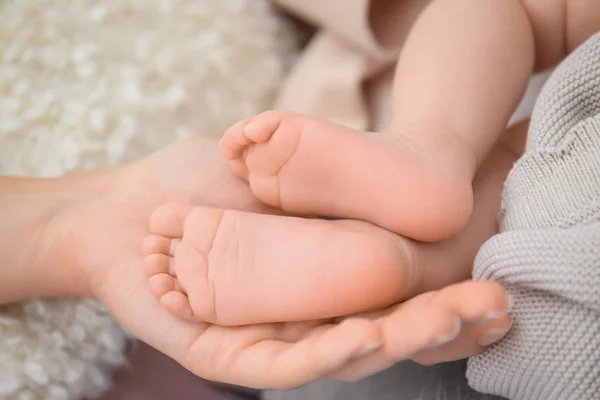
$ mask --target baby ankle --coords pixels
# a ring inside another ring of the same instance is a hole
[[[461,135],[444,126],[441,122],[427,121],[410,122],[403,120],[392,123],[387,131],[394,141],[402,141],[405,146],[412,147],[415,153],[431,156],[429,161],[434,163],[442,172],[449,173],[470,184],[480,163],[475,150],[471,144]]]

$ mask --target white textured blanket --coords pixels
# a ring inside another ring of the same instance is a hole
[[[218,136],[229,125],[246,116],[268,108],[295,52],[294,35],[282,19],[275,14],[268,0],[0,0],[0,174],[43,176],[54,176],[78,170],[136,159],[178,138],[194,134]],[[110,386],[109,372],[124,361],[123,353],[128,337],[100,305],[91,300],[61,299],[32,301],[0,308],[0,399],[77,399],[84,395],[98,395]]]

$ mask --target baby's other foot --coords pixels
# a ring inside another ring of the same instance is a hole
[[[399,300],[410,278],[406,264],[406,258],[396,236],[370,224],[358,221],[328,221],[276,216],[192,206],[184,204],[169,204],[156,209],[150,220],[150,235],[145,238],[143,245],[145,263],[150,285],[163,307],[178,317],[192,321],[204,321],[222,325],[242,325],[267,322],[315,320],[384,307]]]
[[[244,120],[227,130],[220,143],[220,151],[229,160],[231,168],[239,177],[247,180],[255,196],[266,204],[300,215],[324,215],[365,220],[405,236],[424,241],[437,241],[448,237],[462,229],[470,216],[472,205],[471,179],[444,161],[439,150],[442,146],[419,146],[403,137],[358,131],[347,127],[297,114],[279,111],[269,111]]]

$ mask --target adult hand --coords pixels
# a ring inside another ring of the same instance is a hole
[[[254,199],[245,184],[234,178],[218,155],[215,144],[197,138],[176,143],[136,163],[112,169],[65,178],[61,185],[85,182],[73,203],[66,200],[45,226],[39,242],[47,246],[48,263],[69,272],[69,292],[99,298],[123,325],[137,337],[174,359],[196,374],[207,379],[254,387],[291,388],[326,376],[353,379],[374,373],[397,361],[411,357],[423,363],[441,362],[469,356],[481,350],[476,341],[490,329],[499,324],[505,326],[509,320],[508,315],[498,315],[490,321],[485,319],[490,310],[503,310],[508,306],[502,290],[496,284],[469,282],[434,291],[450,284],[469,278],[473,257],[479,247],[496,229],[495,217],[503,181],[516,155],[497,147],[476,181],[476,206],[470,225],[455,238],[438,244],[424,244],[401,238],[388,251],[403,252],[405,264],[397,266],[406,270],[411,279],[409,291],[414,298],[384,311],[348,318],[341,322],[323,321],[255,325],[243,327],[224,327],[203,323],[184,322],[165,311],[150,292],[142,264],[141,243],[147,232],[148,219],[153,210],[163,203],[178,201],[207,206],[277,214]],[[457,317],[468,329],[457,332]],[[353,221],[367,226],[370,233],[376,228],[364,222]],[[329,251],[330,243],[314,252]]]

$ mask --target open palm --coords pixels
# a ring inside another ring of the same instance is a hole
[[[97,173],[101,189],[84,201],[74,204],[63,216],[62,222],[69,228],[63,242],[71,251],[67,263],[90,283],[89,292],[104,303],[115,317],[135,336],[171,357],[196,374],[208,379],[253,387],[290,388],[327,376],[353,379],[378,371],[399,360],[414,356],[428,362],[466,357],[481,349],[470,345],[459,351],[450,351],[448,346],[429,351],[419,351],[435,343],[440,336],[455,330],[457,321],[475,319],[504,300],[501,288],[477,287],[478,283],[472,282],[424,294],[387,310],[346,319],[338,323],[331,321],[318,321],[254,325],[242,327],[224,327],[203,323],[189,323],[174,317],[162,308],[150,291],[142,263],[141,244],[147,233],[148,218],[154,209],[164,203],[178,201],[201,205],[265,213],[279,213],[257,202],[244,183],[234,178],[218,155],[215,144],[197,138],[178,142],[136,163]],[[476,306],[466,310],[460,308],[455,300],[465,296],[473,296]],[[467,330],[455,340],[463,341],[474,334]]]

